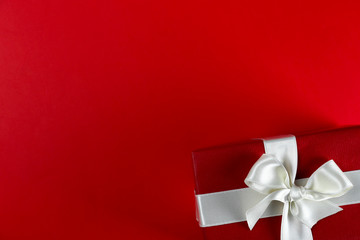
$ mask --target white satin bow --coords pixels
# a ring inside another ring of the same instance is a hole
[[[266,195],[263,199],[253,207],[247,210],[246,217],[250,229],[252,229],[272,201],[279,201],[284,203],[281,228],[281,240],[309,240],[313,239],[311,229],[319,220],[336,213],[343,209],[326,199],[338,197],[343,195],[354,186],[332,159],[320,167],[313,173],[304,186],[298,186],[294,185],[297,166],[297,154],[289,158],[288,156],[283,159],[279,159],[279,155],[264,153],[253,166],[244,182],[252,189]]]

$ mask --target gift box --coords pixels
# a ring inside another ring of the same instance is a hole
[[[202,212],[205,208],[197,197],[217,194],[228,193],[235,190],[249,188],[244,181],[254,165],[265,152],[263,139],[254,139],[249,141],[228,145],[198,150],[193,152],[193,161],[195,180],[195,193],[197,201],[197,216],[206,240],[265,239],[280,239],[282,220],[282,216],[260,218],[251,231],[246,221],[230,222],[224,222],[220,224],[209,224],[204,226]],[[297,152],[298,158],[296,179],[308,178],[322,165],[332,159],[344,173],[351,172],[358,174],[355,170],[360,170],[360,126],[355,126],[301,135],[296,135]],[[358,225],[358,219],[360,215],[360,208],[359,199],[352,199],[349,204],[341,205],[342,211],[322,219],[312,227],[312,235],[315,240],[336,239],[360,239],[360,229]],[[355,188],[351,190],[353,195],[358,193],[357,188],[360,184],[352,182]],[[219,216],[209,216],[215,219]],[[224,213],[228,215],[237,213]],[[234,198],[229,200],[234,202]]]

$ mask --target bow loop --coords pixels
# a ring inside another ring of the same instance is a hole
[[[277,190],[283,189],[287,189],[291,186],[290,179],[288,173],[283,165],[280,161],[276,159],[274,155],[268,154],[263,154],[253,166],[245,180],[245,182],[249,187],[258,192],[265,194],[269,194]]]
[[[305,186],[307,193],[305,198],[316,201],[320,201],[332,198],[341,196],[351,189],[353,186],[350,181],[336,164],[333,160],[330,160],[324,164],[315,171],[308,180]]]

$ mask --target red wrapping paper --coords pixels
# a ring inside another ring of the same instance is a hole
[[[195,194],[202,194],[237,189],[246,187],[244,180],[252,166],[256,161],[264,152],[264,148],[262,140],[251,140],[246,142],[224,146],[204,149],[193,152],[193,159],[195,179]],[[308,178],[318,168],[328,160],[333,159],[343,172],[360,169],[360,126],[349,127],[310,134],[296,136],[298,149],[298,166],[296,178]],[[202,228],[204,236],[206,240],[272,239],[280,240],[281,216],[278,217],[264,218],[259,220],[251,232],[249,229],[246,222],[235,223],[211,227],[206,227]],[[360,204],[355,204],[341,207],[345,210],[321,220],[312,228],[313,236],[314,240],[343,239],[360,239],[360,229],[357,224],[360,219]]]

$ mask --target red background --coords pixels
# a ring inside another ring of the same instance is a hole
[[[360,14],[359,1],[219,1],[134,1],[40,1],[2,0],[0,4],[0,239],[201,239],[201,232],[194,217],[193,179],[191,150],[250,138],[320,129],[360,123]]]

